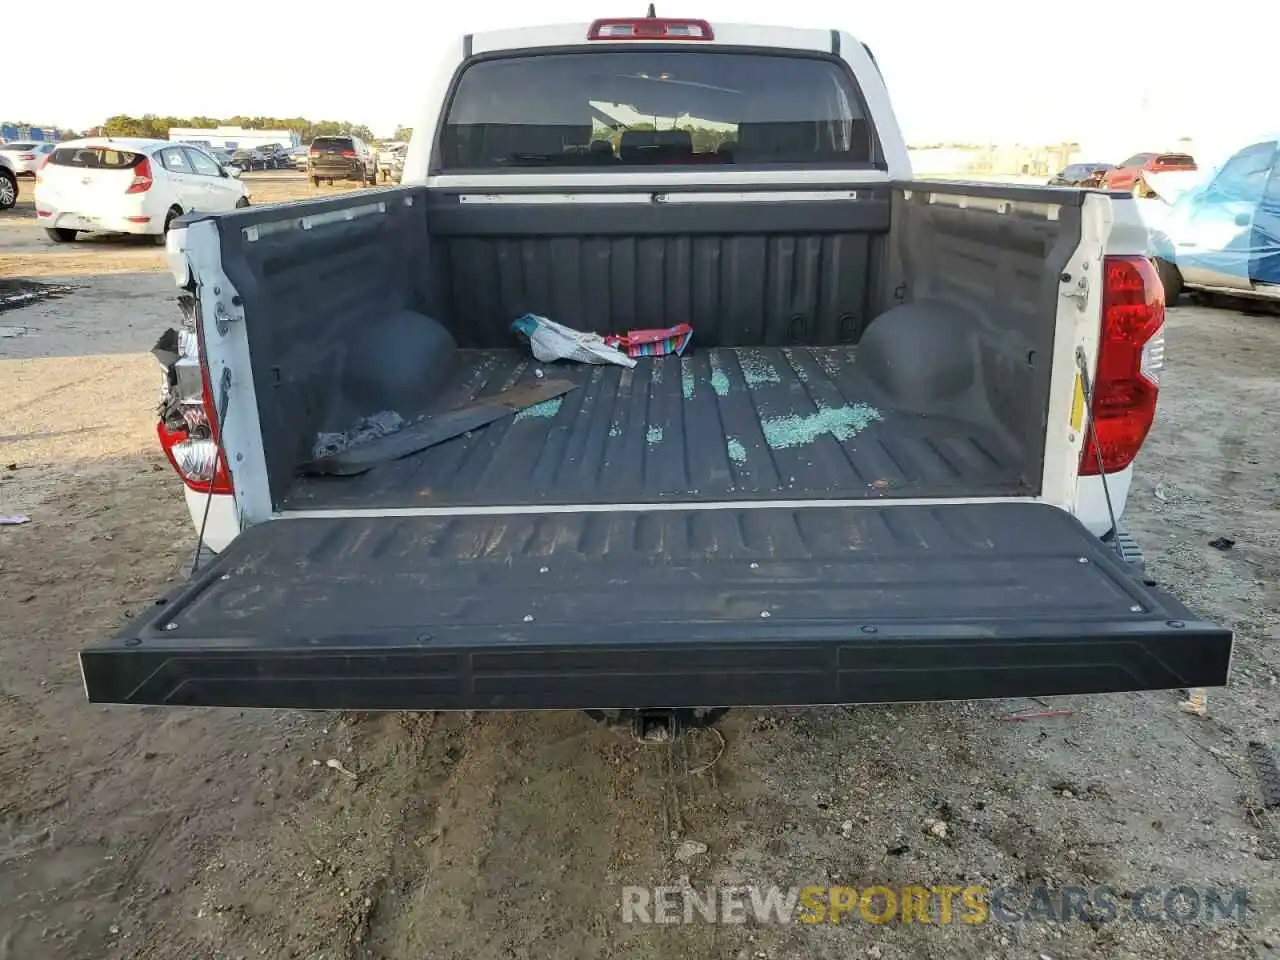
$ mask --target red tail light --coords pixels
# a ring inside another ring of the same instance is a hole
[[[1163,366],[1165,306],[1163,286],[1151,261],[1140,256],[1114,256],[1105,258],[1101,334],[1097,366],[1093,381],[1092,430],[1087,436],[1079,468],[1080,475],[1098,475],[1100,450],[1101,472],[1113,473],[1130,465],[1141,448],[1154,421],[1159,385],[1159,373]]]
[[[215,403],[207,366],[202,359],[202,335],[198,332],[182,335],[182,362],[199,364],[200,394],[178,398],[178,404],[170,402],[157,425],[157,435],[164,453],[176,472],[188,487],[200,493],[233,494],[233,485],[221,447]]]
[[[598,19],[590,25],[587,40],[680,40],[709,41],[714,39],[713,31],[707,20],[648,18],[616,18],[612,19]]]
[[[19,155],[19,159],[23,161],[30,161],[36,159],[36,154],[23,154]]]
[[[355,150],[344,150],[341,155],[345,158],[354,158],[358,155]]]
[[[317,149],[311,149],[309,152],[309,156],[313,158],[321,156],[321,151]]]
[[[37,184],[43,181],[43,173],[44,169],[50,162],[52,154],[47,154],[37,167],[35,175]]]
[[[134,176],[126,191],[127,194],[134,194],[146,192],[151,188],[154,182],[150,163],[148,158],[144,157],[134,169]]]

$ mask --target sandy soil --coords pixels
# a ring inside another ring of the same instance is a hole
[[[579,715],[357,715],[107,708],[86,704],[75,660],[76,649],[108,634],[179,578],[194,541],[178,486],[154,444],[152,408],[160,376],[146,349],[178,313],[157,250],[115,242],[56,249],[19,216],[0,219],[0,275],[18,268],[75,287],[60,298],[0,314],[0,324],[27,331],[0,339],[0,513],[29,513],[29,525],[0,528],[0,959],[301,957],[307,960],[581,958],[961,958],[1244,958],[1280,956],[1278,838],[1273,835],[1245,749],[1249,740],[1277,744],[1280,547],[1280,452],[1270,417],[1280,406],[1280,319],[1184,305],[1169,314],[1169,359],[1158,425],[1143,455],[1127,518],[1147,549],[1150,571],[1201,612],[1239,631],[1233,687],[1211,694],[1209,718],[1179,713],[1176,693],[1071,699],[1072,715],[1033,722],[1003,721],[1011,711],[1044,709],[1032,701],[732,714],[722,725],[724,748],[706,732],[669,747],[642,746]],[[1248,922],[1093,924],[1039,920],[1007,925],[639,926],[621,922],[621,885],[688,883],[1016,884],[1250,887],[1255,905]],[[674,856],[684,839],[707,844],[707,851],[681,863]],[[271,184],[280,194],[312,192],[297,180]],[[927,834],[926,819],[946,821],[946,837]],[[1237,541],[1228,552],[1207,545],[1221,535]],[[352,778],[324,763],[337,758]]]

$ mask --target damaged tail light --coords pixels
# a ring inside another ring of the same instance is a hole
[[[153,351],[165,368],[165,378],[156,433],[166,457],[187,486],[200,493],[231,494],[233,490],[230,475],[220,449],[216,408],[206,365],[202,362],[194,298],[183,296],[180,301],[184,314],[183,329],[166,331]]]
[[[1154,422],[1159,386],[1159,377],[1164,361],[1165,300],[1162,284],[1151,261],[1142,256],[1109,256],[1104,259],[1104,283],[1100,343],[1094,383],[1091,415],[1094,427],[1087,435],[1080,464],[1079,474],[1089,476],[1120,471],[1130,465],[1142,446]]]

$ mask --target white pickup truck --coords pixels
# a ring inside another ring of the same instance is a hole
[[[1233,638],[1142,578],[1140,554],[1119,527],[1136,457],[1153,422],[1163,355],[1164,298],[1131,197],[1072,189],[915,180],[882,77],[868,48],[846,33],[645,17],[468,35],[437,74],[430,109],[416,120],[402,187],[186,219],[169,235],[171,266],[190,303],[187,329],[169,338],[160,440],[183,481],[201,540],[220,554],[113,639],[81,652],[88,697],[97,702],[352,709],[584,709],[696,720],[735,705],[823,704],[1055,695],[1224,685]],[[529,313],[599,335],[690,323],[693,342],[682,356],[640,357],[633,366],[535,362],[511,323]],[[390,412],[409,426],[366,446],[358,474],[316,471],[316,439]],[[422,448],[413,443],[503,398],[538,396],[551,380],[569,392]]]

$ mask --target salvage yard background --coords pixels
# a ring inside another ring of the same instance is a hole
[[[1277,702],[1280,626],[1280,430],[1280,316],[1185,304],[1168,312],[1168,356],[1157,426],[1140,458],[1127,520],[1146,550],[1150,572],[1199,612],[1238,631],[1232,688],[1211,693],[1207,718],[1180,713],[1176,693],[1069,699],[1070,715],[1013,723],[1008,714],[1046,709],[1033,701],[730,714],[723,740],[702,732],[673,747],[642,746],[579,715],[342,714],[106,708],[86,704],[74,655],[180,580],[195,541],[179,486],[153,434],[160,370],[148,350],[179,313],[161,248],[115,238],[54,247],[35,223],[27,181],[19,207],[0,216],[0,278],[27,278],[24,302],[0,307],[0,514],[28,514],[29,524],[0,527],[0,960],[54,958],[514,958],[1014,958],[1280,958],[1280,810],[1267,812],[1247,744],[1280,744]],[[908,925],[638,927],[621,923],[621,887],[673,883],[688,883],[1065,885],[1249,887],[1254,903],[1248,922],[1083,924],[1039,921],[975,928]],[[251,175],[255,202],[316,194],[298,174]],[[683,841],[706,844],[706,852],[677,860]]]

